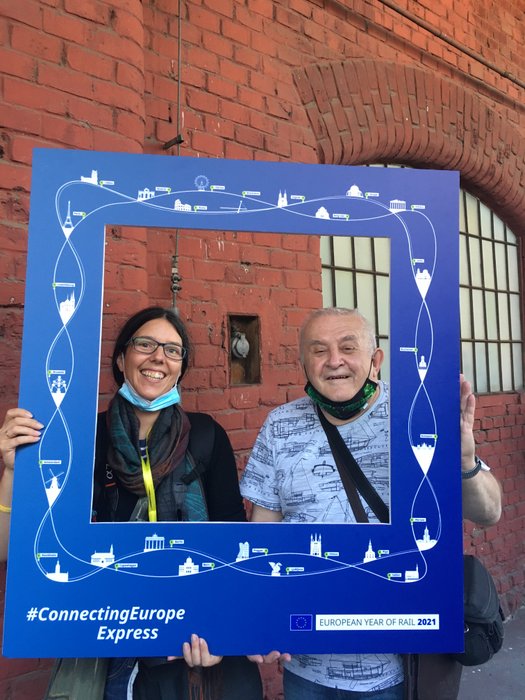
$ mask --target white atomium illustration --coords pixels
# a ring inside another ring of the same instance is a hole
[[[55,377],[51,380],[50,389],[52,398],[57,408],[60,406],[67,392],[68,384],[64,378],[65,372],[64,370],[54,370],[49,372],[50,378]]]

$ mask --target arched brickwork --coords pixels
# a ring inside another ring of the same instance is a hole
[[[518,125],[511,123],[502,107],[498,112],[491,103],[466,86],[415,66],[371,59],[311,64],[294,72],[294,80],[317,140],[320,162],[335,164],[355,164],[375,162],[398,162],[414,166],[460,170],[464,186],[482,199],[518,234],[525,234],[525,139]]]

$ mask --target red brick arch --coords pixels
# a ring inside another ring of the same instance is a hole
[[[317,141],[320,162],[336,164],[355,164],[375,162],[405,163],[413,166],[459,170],[465,187],[478,196],[502,218],[516,234],[525,234],[525,140],[522,129],[517,123],[517,112],[496,106],[467,86],[413,65],[369,59],[312,64],[295,71],[294,80]]]

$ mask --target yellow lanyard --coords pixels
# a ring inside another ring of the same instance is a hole
[[[150,522],[157,522],[157,513],[155,492],[148,451],[146,446],[146,456],[145,460],[141,455],[141,460],[143,477],[146,493],[148,500],[148,516]]]

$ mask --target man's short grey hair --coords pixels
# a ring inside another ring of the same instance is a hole
[[[303,323],[300,331],[299,344],[301,361],[304,361],[304,340],[305,332],[310,323],[319,318],[332,315],[339,316],[346,316],[358,318],[362,321],[364,337],[368,341],[369,349],[371,354],[377,349],[377,345],[375,331],[372,325],[364,315],[357,309],[353,309],[341,307],[327,307],[312,311]]]

